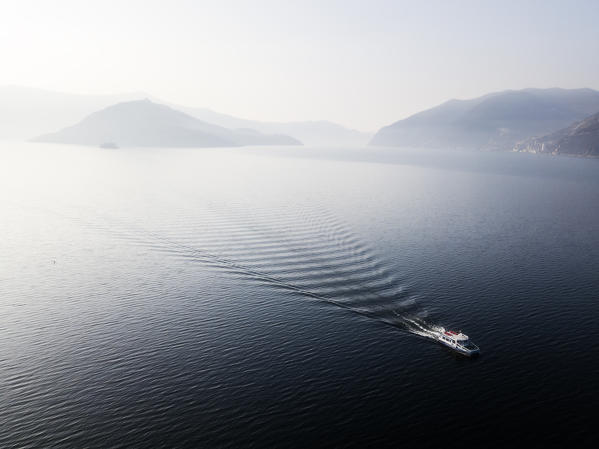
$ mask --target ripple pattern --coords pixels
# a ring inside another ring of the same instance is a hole
[[[358,236],[344,223],[327,210],[312,206],[296,207],[280,205],[261,210],[254,208],[250,210],[242,205],[216,205],[212,204],[199,211],[190,211],[174,220],[170,217],[163,217],[151,226],[136,224],[105,215],[93,224],[86,224],[110,232],[127,241],[170,256],[190,260],[246,277],[248,281],[253,281],[296,292],[303,296],[337,305],[359,314],[425,337],[438,328],[425,320],[427,313],[419,296],[411,291],[410,286]]]

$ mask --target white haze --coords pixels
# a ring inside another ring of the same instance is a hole
[[[44,1],[20,0],[0,2],[0,85],[20,85],[81,94],[114,94],[143,91],[175,104],[208,108],[243,118],[268,121],[330,120],[368,132],[452,97],[465,98],[507,88],[540,87],[599,87],[599,33],[596,21],[599,16],[599,1],[417,2],[395,1],[200,1],[182,0],[82,1],[68,0]]]

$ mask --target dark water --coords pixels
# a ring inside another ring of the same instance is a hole
[[[550,446],[565,443],[591,446],[598,441],[594,416],[599,402],[599,161],[512,154],[443,153],[378,149],[356,150],[260,148],[204,150],[117,150],[26,144],[0,146],[1,259],[0,264],[0,447],[384,447],[482,444]],[[440,326],[463,329],[483,350],[474,361],[457,356],[425,337],[426,331]]]

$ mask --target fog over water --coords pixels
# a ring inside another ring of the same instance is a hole
[[[127,0],[18,0],[0,6],[0,440],[0,448],[428,448],[597,447],[596,410],[599,399],[599,2],[592,0],[501,1],[318,0]]]

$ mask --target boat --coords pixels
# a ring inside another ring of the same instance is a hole
[[[470,340],[468,336],[459,331],[458,332],[442,328],[439,332],[434,332],[433,337],[442,344],[461,354],[469,357],[477,355],[480,353],[480,349],[472,342]]]

